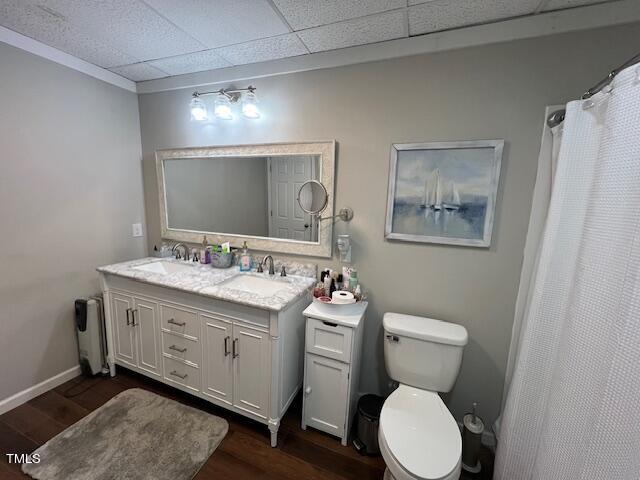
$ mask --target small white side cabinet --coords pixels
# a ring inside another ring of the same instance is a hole
[[[346,446],[358,398],[358,386],[363,335],[363,320],[367,305],[367,301],[357,304],[340,307],[312,303],[303,312],[306,318],[306,338],[303,402],[302,429],[310,426],[341,438],[342,444]]]

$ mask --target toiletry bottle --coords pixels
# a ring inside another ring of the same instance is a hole
[[[356,287],[358,284],[358,274],[356,269],[352,269],[350,274],[349,283],[349,291],[354,292]]]
[[[201,247],[199,254],[200,263],[204,264],[209,262],[206,261],[207,257],[206,252],[208,244],[207,238],[205,234],[203,237],[202,245],[202,249]]]
[[[243,246],[242,251],[240,257],[240,271],[250,271],[251,269],[251,257],[249,253],[246,241],[243,244]]]
[[[332,280],[331,277],[329,273],[327,273],[324,278],[324,285],[325,293],[328,297],[330,294],[330,289]]]
[[[358,284],[355,289],[354,293],[354,297],[356,300],[357,301],[361,301],[362,299],[362,293],[361,286]]]

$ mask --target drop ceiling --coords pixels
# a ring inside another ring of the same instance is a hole
[[[142,81],[183,74],[285,58],[420,35],[550,11],[602,3],[606,0],[174,0],[0,0],[0,25],[134,81]]]

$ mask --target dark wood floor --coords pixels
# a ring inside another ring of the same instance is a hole
[[[116,378],[88,378],[78,377],[0,416],[0,448],[2,455],[0,466],[0,479],[20,479],[29,478],[21,472],[19,465],[8,463],[6,453],[29,453],[122,391],[135,387],[145,389],[227,419],[229,423],[228,434],[195,478],[199,480],[212,478],[240,480],[247,479],[264,479],[353,480],[382,479],[385,465],[381,457],[367,457],[359,455],[352,447],[343,447],[337,439],[311,429],[304,431],[300,428],[300,401],[295,402],[283,420],[280,428],[277,448],[270,448],[268,430],[265,426],[212,405],[205,401],[124,369],[119,369]],[[491,479],[492,457],[487,450],[482,457],[483,471],[480,475],[461,477],[465,479]]]

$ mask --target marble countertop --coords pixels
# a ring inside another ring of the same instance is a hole
[[[285,277],[281,277],[278,273],[271,277],[267,273],[247,272],[240,272],[239,267],[235,266],[225,269],[214,268],[210,265],[206,265],[167,258],[149,257],[105,266],[97,268],[99,272],[128,278],[150,284],[174,289],[218,299],[273,311],[280,311],[297,298],[302,295],[315,283],[315,276],[310,276],[289,274]],[[233,289],[223,284],[226,280],[239,275],[259,276],[282,285],[282,289],[269,296],[261,296],[246,291]],[[156,273],[133,268],[153,262],[166,262],[188,266],[188,270],[165,274]],[[287,271],[308,273],[314,270],[307,265],[301,264],[291,264]]]

